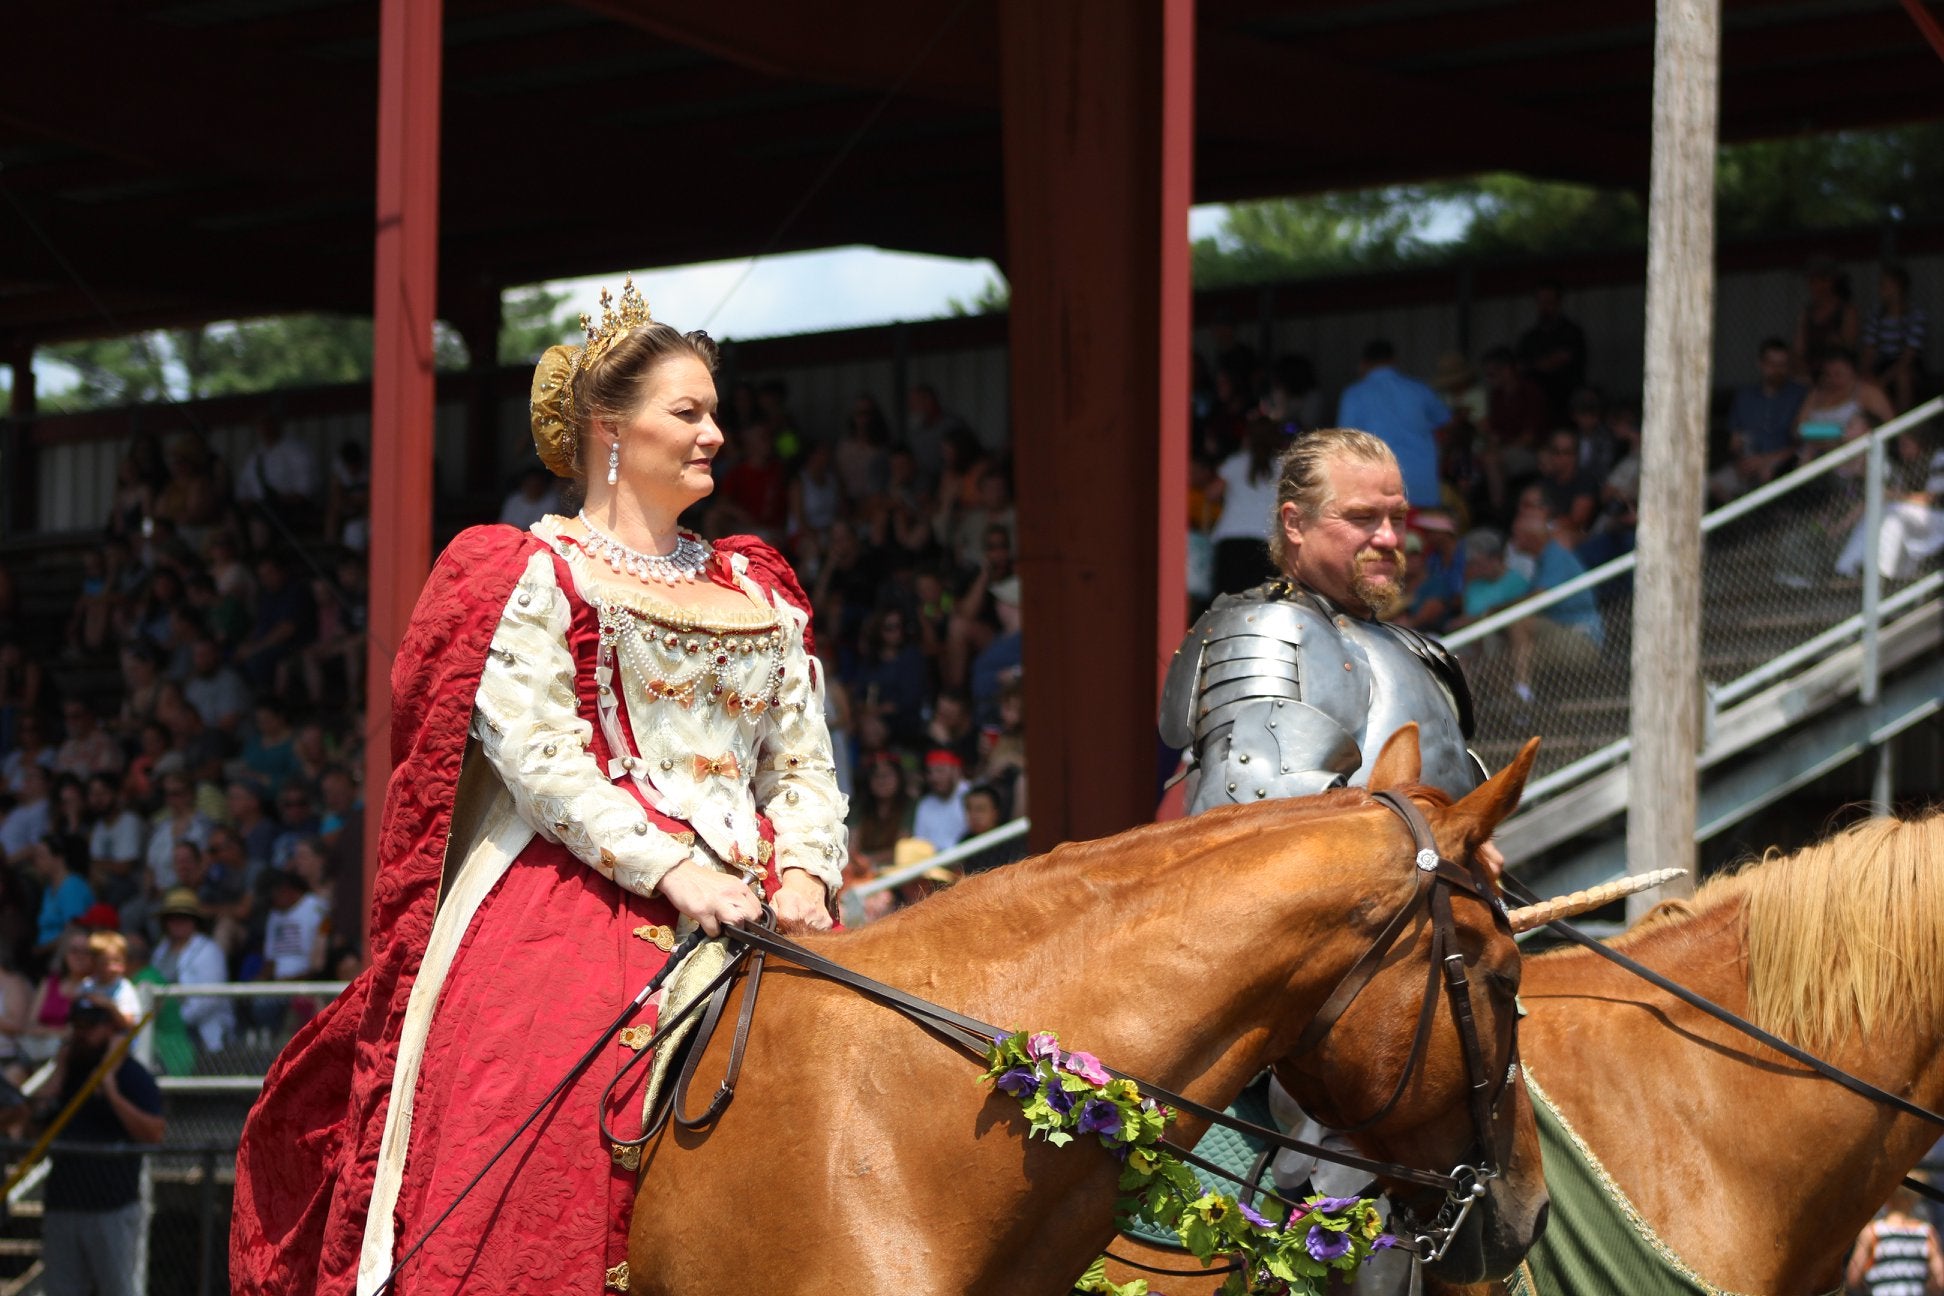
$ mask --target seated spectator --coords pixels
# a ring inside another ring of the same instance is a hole
[[[83,985],[93,973],[93,955],[87,944],[88,933],[77,928],[61,933],[47,973],[36,991],[29,1013],[29,1021],[20,1039],[23,1054],[35,1064],[51,1059],[58,1050],[67,1027],[70,1010]]]
[[[25,798],[34,782],[27,771],[37,769],[45,776],[51,776],[56,748],[45,741],[43,724],[39,716],[30,711],[23,711],[15,720],[15,746],[0,763],[0,790],[17,798]],[[43,796],[47,790],[48,784],[43,780],[40,786]]]
[[[211,536],[206,548],[209,576],[216,592],[221,599],[235,602],[240,608],[247,609],[253,602],[256,592],[255,578],[241,551],[237,538],[230,532],[219,532]]]
[[[175,863],[177,845],[187,841],[199,849],[206,847],[213,824],[196,807],[195,785],[187,774],[173,771],[162,778],[163,806],[152,829],[145,857],[151,883],[157,891],[166,891],[176,886]]]
[[[53,767],[56,772],[83,778],[96,773],[119,774],[125,763],[125,757],[113,737],[104,729],[91,708],[79,700],[70,700],[63,708],[67,737],[56,752]]]
[[[992,585],[993,604],[1003,629],[972,662],[969,682],[976,715],[982,718],[994,715],[1000,691],[1006,684],[1019,678],[1023,665],[1023,648],[1020,605],[1021,593],[1019,578],[1014,575]]]
[[[254,710],[255,730],[243,746],[238,771],[241,776],[275,792],[298,776],[298,762],[294,746],[294,731],[290,725],[286,707],[274,697],[264,697],[257,702]]]
[[[963,801],[967,785],[963,776],[963,763],[955,753],[943,748],[935,748],[926,755],[924,766],[926,793],[918,801],[914,814],[912,835],[928,842],[939,852],[956,845],[965,836],[965,813]]]
[[[49,832],[61,836],[74,835],[86,840],[91,828],[91,819],[88,812],[85,788],[79,777],[66,773],[56,775],[51,801]]]
[[[191,647],[192,674],[182,685],[182,697],[196,712],[205,726],[232,734],[237,732],[252,706],[251,690],[242,675],[223,661],[220,645],[210,636],[203,634],[194,640]]]
[[[1534,670],[1555,671],[1584,669],[1597,661],[1604,642],[1604,626],[1591,590],[1583,590],[1507,627],[1515,692],[1525,703],[1534,701]],[[1512,544],[1535,561],[1531,592],[1542,593],[1583,574],[1585,570],[1570,548],[1555,537],[1561,523],[1542,507],[1523,507],[1514,525]]]
[[[217,944],[201,929],[208,919],[194,891],[177,887],[166,894],[159,912],[164,938],[155,951],[154,965],[170,984],[185,985],[228,984],[227,962]],[[212,996],[192,996],[180,1000],[182,1020],[207,1053],[221,1051],[235,1022],[230,999]]]
[[[1011,534],[998,526],[987,528],[981,559],[970,581],[956,594],[947,626],[945,646],[940,665],[942,682],[953,688],[965,687],[972,660],[1004,631],[994,592],[996,586],[1014,575],[1014,550]]]
[[[1549,423],[1545,393],[1521,371],[1511,350],[1500,346],[1484,353],[1480,362],[1487,383],[1487,408],[1482,428],[1495,450],[1506,481],[1511,484],[1530,474],[1536,466],[1537,449]]]
[[[1898,1186],[1880,1213],[1858,1236],[1847,1265],[1844,1289],[1860,1296],[1933,1296],[1944,1291],[1944,1256],[1937,1231],[1926,1217],[1924,1201],[1910,1187]]]
[[[545,516],[561,513],[563,508],[558,489],[558,479],[536,464],[523,470],[515,487],[502,504],[498,520],[502,524],[525,531]]]
[[[180,1003],[172,998],[158,998],[154,1004],[154,1019],[147,1031],[152,1032],[154,1055],[164,1072],[174,1075],[191,1075],[195,1068],[195,1049],[181,1017]],[[151,946],[147,938],[139,932],[129,932],[125,937],[130,981],[138,987],[168,984],[166,978],[153,966]]]
[[[200,544],[210,527],[223,519],[229,496],[226,469],[196,433],[182,433],[170,443],[165,458],[169,478],[152,506],[158,534],[165,522],[193,546]]]
[[[84,838],[71,834],[49,834],[37,845],[33,866],[43,888],[36,928],[35,952],[41,955],[51,955],[69,926],[95,904],[95,896],[85,877],[88,861],[87,844]]]
[[[82,985],[79,998],[92,998],[110,1006],[119,1018],[118,1029],[132,1029],[143,1017],[140,996],[127,975],[127,941],[118,931],[98,930],[88,934],[84,942],[92,960],[90,974]]]
[[[266,879],[270,909],[266,921],[261,979],[287,981],[315,979],[323,973],[328,934],[328,903],[311,891],[296,873],[275,869]]]
[[[1274,522],[1279,456],[1289,442],[1280,425],[1263,418],[1254,418],[1247,424],[1243,448],[1223,461],[1217,471],[1220,515],[1209,535],[1213,545],[1215,593],[1239,594],[1269,579],[1275,572],[1266,547]]]
[[[156,768],[173,758],[171,730],[158,720],[151,720],[141,726],[136,754],[129,764],[123,783],[124,792],[133,804],[151,805],[159,796],[158,780],[162,772]],[[183,767],[177,759],[176,768]]]
[[[1825,352],[1837,348],[1852,353],[1860,341],[1860,317],[1850,298],[1850,287],[1846,276],[1834,260],[1824,255],[1810,258],[1805,270],[1808,299],[1798,316],[1793,357],[1798,375],[1810,375]]]
[[[274,845],[280,833],[279,826],[268,817],[263,791],[254,784],[243,780],[234,780],[226,787],[225,798],[228,825],[235,831],[248,865],[248,875],[253,879],[255,874],[270,865]]]
[[[322,500],[315,458],[309,446],[285,433],[278,419],[266,416],[258,421],[258,444],[246,458],[236,478],[235,495],[243,503],[264,505],[293,529],[303,529],[315,523]]]
[[[229,833],[231,842],[222,849],[224,857],[233,858],[234,836],[229,830],[219,826],[211,830],[212,851],[206,851],[190,840],[176,843],[172,863],[178,890],[186,890],[195,894],[201,905],[206,929],[228,957],[242,952],[250,908],[240,877],[231,876],[226,867],[214,857],[213,849],[218,839]]]
[[[0,1077],[17,1086],[25,1081],[33,1066],[25,1042],[33,1022],[37,993],[35,985],[13,965],[10,945],[0,942]]]
[[[366,553],[369,540],[369,499],[370,477],[367,446],[361,441],[347,440],[339,444],[332,458],[325,519],[325,537],[356,553]]]
[[[1578,434],[1571,430],[1563,429],[1552,433],[1546,439],[1540,462],[1541,474],[1537,483],[1549,513],[1568,522],[1577,536],[1589,531],[1597,515],[1602,480],[1581,467]]]
[[[1843,438],[1859,420],[1888,421],[1895,414],[1882,388],[1858,375],[1854,353],[1839,347],[1823,352],[1815,367],[1815,382],[1803,401],[1795,422],[1794,438],[1811,458]]]
[[[895,607],[882,610],[866,625],[859,657],[847,681],[859,706],[882,717],[900,741],[913,741],[923,732],[923,712],[930,695],[929,672],[922,651],[909,635],[906,613]]]
[[[878,891],[860,897],[854,889],[857,885],[873,880],[877,874],[869,857],[853,849],[848,857],[843,886],[837,900],[841,919],[847,928],[856,928],[886,915],[896,907],[895,896],[889,891]]]
[[[1944,446],[1926,454],[1918,431],[1907,431],[1896,439],[1886,481],[1886,492],[1877,549],[1878,568],[1884,580],[1908,580],[1944,552]],[[1838,576],[1855,577],[1861,572],[1870,540],[1859,518],[1835,566]]]
[[[326,769],[318,784],[322,813],[319,824],[319,836],[328,845],[355,822],[362,825],[362,805],[357,784],[349,770],[341,766],[333,766]]]
[[[1577,440],[1578,464],[1581,471],[1596,481],[1603,480],[1620,453],[1608,420],[1607,403],[1599,391],[1591,386],[1582,386],[1572,394],[1569,406],[1571,424]]]
[[[776,456],[773,430],[760,420],[743,429],[737,439],[737,459],[720,476],[709,526],[714,535],[747,530],[778,544],[783,540],[788,504],[784,465]]]
[[[151,644],[135,644],[124,649],[121,655],[123,686],[123,700],[121,710],[114,724],[118,737],[127,742],[139,741],[142,726],[154,720],[164,682],[161,673],[163,662],[159,653]]]
[[[855,399],[844,432],[835,449],[835,467],[845,496],[853,502],[864,501],[883,493],[888,481],[888,456],[886,448],[890,440],[888,423],[874,396],[860,392]]]
[[[1022,683],[1016,678],[1001,686],[996,702],[994,719],[981,729],[982,757],[978,767],[977,780],[991,785],[1002,791],[1012,818],[1026,815],[1025,771],[1026,755],[1023,729],[1024,707]]]
[[[271,849],[271,864],[279,868],[286,867],[291,851],[303,840],[317,836],[322,824],[310,794],[299,783],[291,782],[277,795],[278,817],[278,834]]]
[[[1000,828],[1007,820],[1003,795],[1000,790],[988,784],[976,784],[967,789],[964,800],[966,824],[964,841],[969,841]],[[984,847],[966,866],[968,872],[981,872],[1022,858],[1025,850],[1023,840],[1016,840],[1008,845]]]
[[[136,897],[146,883],[139,871],[146,842],[146,829],[140,818],[123,804],[118,782],[106,775],[96,775],[89,780],[86,793],[90,816],[88,877],[97,895],[108,904],[118,907]]]
[[[851,824],[852,851],[876,869],[889,860],[897,842],[908,834],[911,826],[912,805],[905,788],[904,776],[895,757],[887,753],[880,753],[866,762],[862,794],[852,803]]]
[[[33,860],[39,842],[49,831],[53,821],[52,778],[48,770],[37,762],[29,762],[23,768],[23,787],[0,822],[0,849],[7,863],[17,867]]]
[[[1924,354],[1928,339],[1928,314],[1909,302],[1910,278],[1908,271],[1898,264],[1883,265],[1879,280],[1879,305],[1861,331],[1862,373],[1885,389],[1896,411],[1907,411],[1927,385]]]
[[[302,658],[306,689],[313,704],[323,705],[335,695],[348,710],[362,707],[369,601],[366,562],[356,554],[346,554],[337,561],[335,588],[321,580],[317,583],[320,618],[318,640],[304,648]],[[334,664],[343,678],[343,692],[334,695],[327,690],[326,671]]]
[[[302,647],[316,638],[316,612],[307,584],[292,577],[284,560],[271,553],[258,560],[258,594],[249,634],[236,651],[236,662],[259,691],[282,691],[282,667]]]
[[[77,656],[101,653],[110,647],[116,596],[108,575],[105,558],[101,550],[86,550],[82,556],[82,581],[67,623],[66,642],[70,653]]]
[[[940,540],[957,566],[969,570],[983,562],[985,545],[991,531],[1003,531],[1011,549],[1017,528],[1010,484],[1005,473],[996,467],[990,466],[978,478],[974,503],[964,506],[942,501],[938,524]]]
[[[293,743],[293,750],[298,766],[297,779],[306,786],[315,786],[322,777],[325,769],[336,759],[352,760],[350,756],[340,753],[334,756],[333,743],[322,724],[311,722],[298,727]]]
[[[45,673],[40,664],[29,656],[16,639],[0,632],[0,751],[6,754],[0,761],[0,783],[11,787],[10,776],[19,759],[39,759],[42,748],[37,736],[32,755],[22,758],[17,755],[21,723],[36,714],[45,684]],[[51,751],[45,758],[51,762]]]
[[[1461,607],[1465,583],[1466,559],[1451,516],[1440,511],[1429,510],[1413,514],[1408,526],[1422,544],[1422,550],[1413,568],[1408,607],[1394,622],[1431,635],[1442,632]]]
[[[792,539],[824,536],[844,510],[844,494],[835,468],[832,449],[828,442],[816,441],[809,444],[787,487],[788,509],[786,532]]]
[[[1520,337],[1517,352],[1522,367],[1546,395],[1550,416],[1556,423],[1567,416],[1570,395],[1586,380],[1587,348],[1583,329],[1564,315],[1561,308],[1562,291],[1559,282],[1547,280],[1537,286],[1534,296],[1537,318]]]
[[[1729,460],[1709,477],[1710,494],[1718,504],[1727,502],[1772,479],[1795,462],[1800,452],[1795,426],[1808,389],[1791,377],[1791,356],[1787,343],[1773,337],[1763,340],[1758,352],[1757,381],[1736,388],[1729,413]]]
[[[925,738],[934,749],[944,749],[958,757],[963,767],[970,767],[977,759],[978,731],[973,719],[970,698],[962,691],[948,688],[940,691],[934,703],[932,716],[925,728]]]

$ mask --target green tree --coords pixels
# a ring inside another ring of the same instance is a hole
[[[533,364],[548,347],[581,337],[576,312],[563,308],[571,295],[539,284],[507,292],[502,298],[502,321],[499,339],[498,359],[501,364]]]
[[[980,288],[970,299],[948,298],[947,307],[950,315],[960,317],[1005,313],[1010,308],[1010,285],[1002,275],[996,272],[987,278]]]

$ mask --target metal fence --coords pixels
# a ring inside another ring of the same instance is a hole
[[[1876,559],[1885,527],[1901,525],[1896,494],[1912,476],[1920,482],[1930,454],[1920,435],[1944,409],[1942,397],[1834,449],[1706,516],[1703,522],[1700,679],[1664,681],[1666,688],[1700,688],[1711,726],[1732,708],[1801,669],[1846,648],[1858,650],[1850,686],[1871,702],[1900,620],[1936,598],[1944,580],[1934,559],[1917,570],[1901,564],[1886,574]],[[1480,754],[1492,769],[1501,766],[1535,733],[1545,738],[1524,806],[1530,808],[1627,758],[1634,556],[1631,552],[1450,634],[1444,642],[1463,659],[1478,705]]]
[[[1020,859],[1025,855],[1030,821],[1021,817],[907,866],[890,870],[862,883],[846,887],[839,895],[840,915],[847,926],[859,926],[882,914],[881,910],[915,902],[937,886]],[[931,881],[927,876],[948,880]]]

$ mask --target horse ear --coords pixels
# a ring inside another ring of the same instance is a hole
[[[1367,781],[1370,791],[1401,790],[1418,784],[1421,779],[1421,753],[1418,724],[1410,721],[1394,732],[1382,749]]]
[[[1535,737],[1528,740],[1514,760],[1456,804],[1449,813],[1453,820],[1463,822],[1463,835],[1468,845],[1475,846],[1489,839],[1498,826],[1516,810],[1541,742]]]

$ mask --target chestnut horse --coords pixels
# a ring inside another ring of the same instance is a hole
[[[1707,1286],[1768,1296],[1808,1296],[1840,1288],[1850,1242],[1941,1131],[1839,1087],[1584,949],[1568,948],[1533,958],[1525,965],[1521,1049],[1533,1078],[1663,1243]],[[1638,961],[1850,1073],[1935,1111],[1944,1098],[1944,812],[1918,820],[1868,819],[1817,845],[1709,881],[1691,900],[1663,903],[1614,944]]]
[[[987,1089],[965,1053],[860,994],[772,960],[734,1102],[711,1130],[666,1129],[645,1148],[630,1238],[630,1291],[668,1296],[729,1292],[1062,1295],[1112,1239],[1117,1163],[1099,1146],[1030,1144],[1016,1103]],[[1287,1053],[1326,995],[1418,888],[1411,836],[1397,816],[1358,789],[1215,812],[1079,844],[981,876],[871,927],[803,942],[821,954],[894,986],[991,1023],[1058,1032],[1063,1043],[1219,1109],[1268,1063]],[[1329,1040],[1334,1063],[1324,1082],[1352,1106],[1391,1089],[1410,1049],[1427,966],[1428,922],[1402,938]],[[1520,1083],[1503,1092],[1494,1153],[1504,1168],[1459,1234],[1443,1268],[1455,1280],[1509,1273],[1543,1227],[1546,1199],[1531,1108]],[[1362,1145],[1373,1155],[1442,1173],[1468,1158],[1474,1141],[1460,1047],[1441,1003],[1441,1024],[1402,1104]],[[1454,906],[1488,1066],[1505,1067],[1519,958],[1514,943],[1475,898],[1459,895]],[[1413,789],[1446,856],[1464,862],[1516,804],[1537,743],[1503,772],[1454,806],[1438,793]],[[1419,776],[1415,729],[1386,747],[1375,786],[1411,786]],[[722,1074],[730,1040],[725,1030],[711,1040],[696,1079],[701,1094]],[[1203,1129],[1184,1117],[1173,1136],[1190,1144]],[[1439,1202],[1434,1189],[1415,1205],[1428,1220]]]

